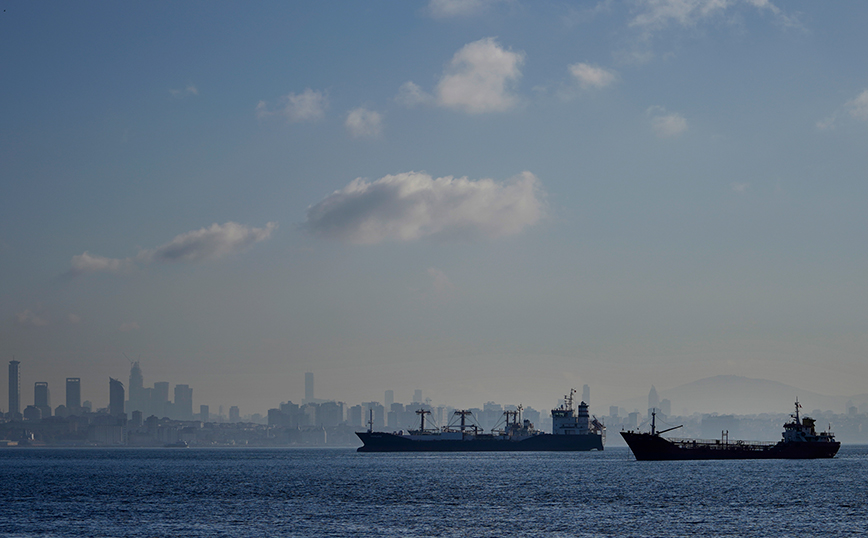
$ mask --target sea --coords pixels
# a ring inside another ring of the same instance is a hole
[[[844,446],[836,458],[828,460],[777,460],[637,462],[627,448],[612,447],[602,452],[566,453],[358,453],[351,449],[184,449],[0,448],[0,537],[588,537],[818,537],[861,536],[868,534],[868,446]]]

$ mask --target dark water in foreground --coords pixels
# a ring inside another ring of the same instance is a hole
[[[635,462],[627,449],[613,448],[601,453],[359,454],[349,450],[247,449],[0,449],[0,536],[103,536],[107,537],[202,536],[264,537],[385,536],[543,536],[547,537],[602,536],[659,537],[684,536],[865,536],[868,530],[868,447],[844,446],[836,459],[819,461]]]

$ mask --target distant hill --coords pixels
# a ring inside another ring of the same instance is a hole
[[[862,409],[868,404],[868,395],[864,394],[848,397],[823,395],[775,381],[730,375],[719,375],[701,379],[663,391],[658,388],[659,399],[670,399],[673,415],[682,415],[686,408],[688,415],[695,412],[708,413],[750,415],[764,413],[786,413],[792,411],[794,401],[797,397],[806,413],[816,409],[832,411],[836,413],[844,413],[847,401],[851,400]],[[644,413],[647,407],[647,393],[643,396],[621,401],[616,404],[629,412],[636,409]]]

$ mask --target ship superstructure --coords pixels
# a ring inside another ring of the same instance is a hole
[[[562,405],[552,410],[553,432],[549,434],[536,429],[529,420],[521,418],[522,407],[504,412],[502,421],[487,434],[472,421],[472,413],[467,410],[456,410],[453,414],[454,423],[440,428],[426,428],[425,417],[431,412],[421,408],[416,412],[420,417],[420,428],[416,430],[391,432],[374,432],[370,422],[368,432],[356,432],[364,445],[358,448],[358,452],[455,451],[579,451],[604,450],[605,425],[589,415],[587,403],[581,402],[576,410],[572,404],[575,391],[571,390],[570,394],[565,397]]]
[[[661,434],[682,427],[678,426],[660,431],[656,431],[656,413],[652,412],[652,421],[650,433],[627,431],[621,433],[637,460],[687,460],[710,459],[800,459],[831,458],[835,456],[840,447],[840,443],[834,439],[834,434],[830,432],[816,432],[814,419],[800,416],[800,404],[796,400],[795,413],[791,415],[792,421],[785,423],[781,441],[775,442],[733,441],[729,440],[728,432],[722,432],[721,439],[709,440],[664,438]]]

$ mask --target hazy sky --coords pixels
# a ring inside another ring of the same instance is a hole
[[[832,395],[868,391],[868,31],[868,3],[764,0],[656,0],[565,2],[434,0],[423,2],[0,2],[0,349],[3,359],[0,408],[6,409],[5,363],[14,355],[22,364],[23,405],[32,404],[34,381],[49,381],[54,406],[64,402],[63,378],[81,376],[83,397],[107,405],[109,376],[128,381],[127,357],[140,358],[147,386],[158,380],[192,385],[195,405],[239,405],[244,415],[304,397],[304,371],[315,373],[317,397],[356,402],[382,399],[385,388],[407,403],[417,388],[437,403],[479,405],[488,400],[547,408],[572,387],[590,384],[594,407],[716,374],[763,377]]]

